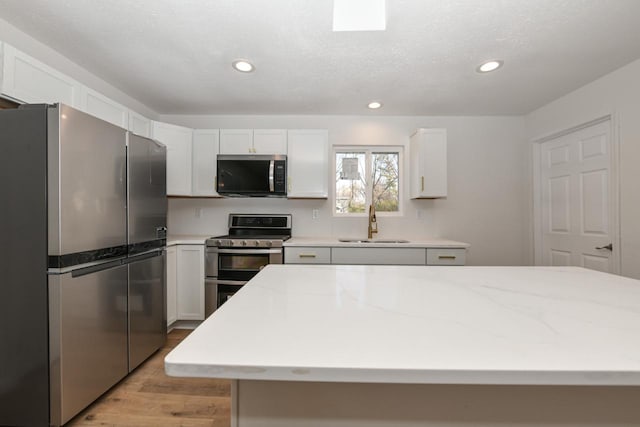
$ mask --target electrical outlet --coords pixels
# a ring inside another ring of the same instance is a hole
[[[317,209],[313,209],[312,212],[312,219],[317,219],[319,216],[319,210]]]

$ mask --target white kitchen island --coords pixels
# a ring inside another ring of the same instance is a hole
[[[640,426],[640,281],[578,268],[564,267],[449,267],[403,266],[269,265],[192,333],[164,359],[168,375],[233,379],[233,427],[346,426]]]

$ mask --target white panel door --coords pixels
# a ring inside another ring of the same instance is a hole
[[[329,167],[328,154],[329,150],[328,143],[328,130],[288,130],[288,150],[287,165],[288,185],[287,198],[328,198],[328,175]]]
[[[217,156],[219,149],[219,129],[196,129],[193,134],[193,158],[192,165],[193,171],[192,194],[195,196],[217,196],[216,185]]]
[[[151,120],[135,112],[129,110],[129,131],[137,135],[145,137],[151,137]]]
[[[610,194],[611,190],[610,165],[611,152],[610,135],[610,122],[606,121],[576,131],[549,141],[542,143],[540,153],[540,182],[542,225],[542,261],[544,265],[563,266],[580,266],[606,272],[614,272],[611,250],[606,248],[613,240],[613,231],[611,217],[612,204]]]
[[[1,90],[3,94],[22,102],[29,103],[63,103],[76,108],[81,108],[81,86],[78,82],[7,44],[3,44],[3,62],[2,85]]]
[[[205,286],[204,263],[204,245],[177,245],[177,316],[179,320],[204,320],[204,290]]]
[[[253,153],[258,154],[287,154],[287,129],[253,129]]]
[[[105,96],[87,87],[83,87],[81,96],[82,100],[81,105],[81,109],[85,112],[103,120],[128,130],[129,113],[128,109]]]
[[[220,154],[248,154],[253,153],[253,129],[220,129]]]
[[[153,121],[152,124],[152,138],[166,145],[167,149],[167,195],[191,195],[192,177],[192,139],[193,133],[192,129],[174,125]]]
[[[177,250],[176,246],[169,246],[166,251],[167,255],[166,273],[167,293],[167,327],[177,320]]]

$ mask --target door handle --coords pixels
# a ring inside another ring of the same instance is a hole
[[[611,251],[613,250],[612,243],[608,243],[610,244],[603,246],[594,248],[598,250],[604,249],[608,249],[607,250]]]

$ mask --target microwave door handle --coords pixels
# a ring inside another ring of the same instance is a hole
[[[270,192],[274,192],[275,191],[274,182],[274,168],[275,164],[274,160],[271,160],[269,164],[269,190]]]

